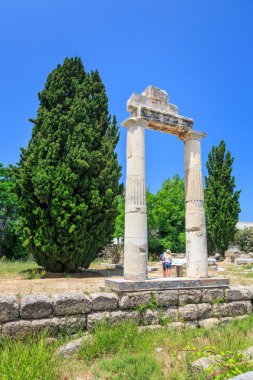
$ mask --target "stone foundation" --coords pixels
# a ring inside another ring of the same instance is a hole
[[[20,298],[13,296],[0,296],[0,334],[13,337],[26,335],[32,332],[36,333],[47,330],[50,335],[55,335],[64,330],[74,332],[80,329],[85,330],[93,329],[97,322],[104,321],[113,324],[132,319],[142,326],[152,326],[166,323],[170,323],[172,329],[184,326],[207,327],[230,321],[235,318],[244,316],[252,312],[253,292],[253,286],[248,288],[208,289],[157,290],[153,291],[109,293],[94,293],[89,296],[82,293],[72,293],[55,295],[51,297],[43,295],[28,295]]]

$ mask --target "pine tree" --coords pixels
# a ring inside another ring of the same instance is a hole
[[[235,226],[238,220],[240,210],[239,199],[240,191],[234,191],[235,187],[235,179],[232,175],[232,167],[234,159],[229,151],[226,152],[226,146],[224,141],[221,141],[218,147],[213,146],[208,156],[208,160],[206,164],[208,172],[208,176],[204,178],[206,187],[205,192],[205,202],[207,225],[208,236],[214,249],[223,255],[229,244],[233,240],[236,230]]]
[[[20,199],[20,209],[25,240],[24,245],[28,245],[38,263],[51,271],[72,271],[81,266],[87,268],[106,244],[110,242],[114,229],[114,223],[117,213],[117,202],[116,198],[119,189],[118,182],[121,171],[115,150],[119,135],[115,117],[111,120],[108,110],[108,102],[104,86],[97,71],[86,73],[80,58],[66,58],[63,65],[59,65],[49,75],[43,91],[39,93],[39,106],[36,119],[30,119],[34,124],[32,136],[27,148],[22,150],[21,158],[16,173],[17,192]]]

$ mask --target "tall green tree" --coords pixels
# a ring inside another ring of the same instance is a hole
[[[175,252],[185,252],[185,211],[184,188],[184,180],[177,175],[175,175],[172,179],[168,178],[163,184],[161,190],[158,191],[153,201],[152,218],[152,227],[153,233],[152,240],[153,248],[160,252],[168,248]]]
[[[224,141],[221,141],[218,147],[213,146],[208,156],[208,160],[206,164],[208,172],[208,176],[205,177],[205,204],[208,236],[215,251],[216,251],[223,255],[225,251],[228,247],[229,243],[233,241],[236,230],[236,224],[238,221],[240,209],[239,200],[240,191],[235,191],[235,178],[232,174],[232,167],[234,160],[229,151],[226,152],[226,146]]]
[[[18,200],[17,196],[15,192],[15,185],[13,180],[11,177],[11,173],[12,171],[10,167],[5,167],[0,163],[0,257],[5,256],[11,259],[23,257],[27,255],[27,250],[22,246],[20,224],[19,216],[18,211]]]
[[[118,183],[121,171],[115,150],[119,135],[115,117],[111,120],[108,110],[108,100],[106,95],[105,88],[97,71],[86,73],[80,58],[66,58],[63,64],[59,66],[49,74],[44,90],[39,93],[39,106],[36,119],[30,119],[34,125],[31,137],[27,149],[23,149],[18,169],[16,173],[17,193],[20,200],[20,208],[25,241],[38,263],[52,271],[74,271],[80,266],[87,268],[106,244],[110,242],[114,229],[114,223],[117,212],[117,202],[116,198],[119,188]]]

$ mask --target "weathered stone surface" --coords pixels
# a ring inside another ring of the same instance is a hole
[[[198,314],[198,310],[196,305],[190,304],[179,308],[179,317],[180,315],[182,319],[186,321],[197,320]]]
[[[31,321],[27,321],[21,320],[22,321],[17,321],[5,323],[2,327],[2,335],[7,335],[11,337],[23,337],[29,334],[32,330],[32,323]]]
[[[167,327],[169,329],[183,329],[185,325],[183,322],[172,322],[168,324]]]
[[[143,315],[142,318],[142,323],[145,325],[158,325],[160,320],[159,310],[146,310]]]
[[[95,324],[103,323],[107,323],[110,319],[110,313],[108,312],[94,312],[96,313],[89,314],[87,317],[87,329],[92,329],[97,325]]]
[[[54,315],[59,316],[69,315],[82,314],[89,313],[91,310],[91,302],[90,298],[86,295],[82,293],[66,293],[68,294],[63,294],[55,295],[54,298]]]
[[[5,322],[17,320],[19,317],[19,304],[16,296],[0,296],[0,322]]]
[[[105,279],[105,286],[113,291],[121,293],[130,292],[137,292],[152,291],[154,292],[164,290],[188,289],[215,288],[228,288],[229,284],[229,279],[217,277],[218,278],[191,278],[183,278],[153,279],[151,278],[144,281],[135,281],[119,279]]]
[[[117,309],[118,303],[118,298],[116,294],[112,293],[95,293],[91,295],[92,309],[94,311],[102,311],[113,310]]]
[[[224,318],[220,318],[220,323],[225,324],[231,323],[233,320],[233,318],[231,317],[222,317]]]
[[[81,347],[86,343],[84,342],[90,341],[92,340],[92,336],[88,334],[85,334],[85,335],[77,339],[59,347],[56,351],[56,355],[60,356],[67,357],[78,352]]]
[[[32,320],[31,327],[31,331],[33,331],[35,333],[40,333],[44,331],[45,331],[51,336],[56,336],[58,333],[60,329],[60,319],[58,318],[51,318],[53,319],[48,319]]]
[[[231,288],[225,290],[225,299],[228,301],[234,301],[249,300],[251,299],[251,295],[250,291],[246,289]]]
[[[194,373],[202,372],[203,371],[210,367],[213,363],[214,365],[216,360],[216,356],[212,355],[211,356],[205,357],[200,358],[195,361],[191,364],[191,367]]]
[[[202,298],[202,302],[207,303],[212,303],[217,300],[223,300],[224,298],[224,290],[222,289],[206,289],[208,290],[203,290]]]
[[[58,318],[54,318],[58,324],[60,333],[62,331],[67,331],[73,333],[74,333],[81,329],[81,330],[85,330],[87,327],[87,316],[79,316],[77,317],[68,317]]]
[[[164,326],[158,324],[156,325],[152,325],[142,326],[138,326],[138,331],[141,332],[149,330],[155,330],[160,329]]]
[[[253,378],[253,371],[249,371],[251,372],[247,372],[243,374],[238,375],[235,377],[228,379],[229,380],[252,380]]]
[[[180,290],[179,293],[179,305],[192,304],[199,303],[201,300],[202,295],[202,291],[200,290]]]
[[[218,318],[207,318],[209,319],[200,320],[199,322],[199,326],[205,328],[211,328],[215,326],[219,325],[219,323],[220,323]]]
[[[152,293],[150,292],[141,292],[139,293],[128,293],[121,295],[120,294],[119,302],[119,306],[123,309],[133,309],[140,305],[148,305],[152,298]]]
[[[172,305],[178,305],[179,299],[179,295],[177,290],[167,290],[169,291],[154,292],[154,296],[157,302],[157,305],[163,307],[169,306]]]
[[[197,304],[198,312],[198,319],[206,319],[211,317],[212,313],[212,306],[208,303]]]
[[[175,306],[171,306],[165,309],[163,309],[162,314],[162,318],[166,319],[166,318],[173,322],[179,321],[178,320],[178,308]]]
[[[141,319],[141,315],[139,312],[135,311],[114,311],[110,313],[110,322],[113,324],[121,323],[120,322],[129,320],[134,321],[138,324],[139,324]]]
[[[212,307],[212,313],[213,317],[225,317],[230,315],[230,305],[226,303],[217,303],[219,304],[214,304]]]
[[[230,306],[230,311],[229,315],[232,316],[237,316],[247,314],[249,309],[252,308],[251,303],[250,301],[234,301],[229,304]]]
[[[118,310],[120,311],[106,312],[98,312],[91,314],[87,316],[87,329],[93,329],[96,325],[98,323],[104,323],[115,324],[128,320],[133,320],[137,323],[140,323],[141,317],[140,313],[136,311],[124,311]]]
[[[199,326],[199,322],[197,321],[187,321],[189,322],[185,322],[184,325],[185,328],[197,328]]]
[[[28,319],[36,319],[45,318],[51,316],[53,312],[53,300],[48,297],[44,295],[26,295],[28,296],[24,296],[21,300],[20,309],[20,314],[21,318]]]

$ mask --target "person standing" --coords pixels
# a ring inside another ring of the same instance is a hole
[[[167,249],[165,254],[164,257],[164,265],[165,269],[164,273],[164,277],[170,277],[171,275],[172,259],[171,251],[168,249]]]

